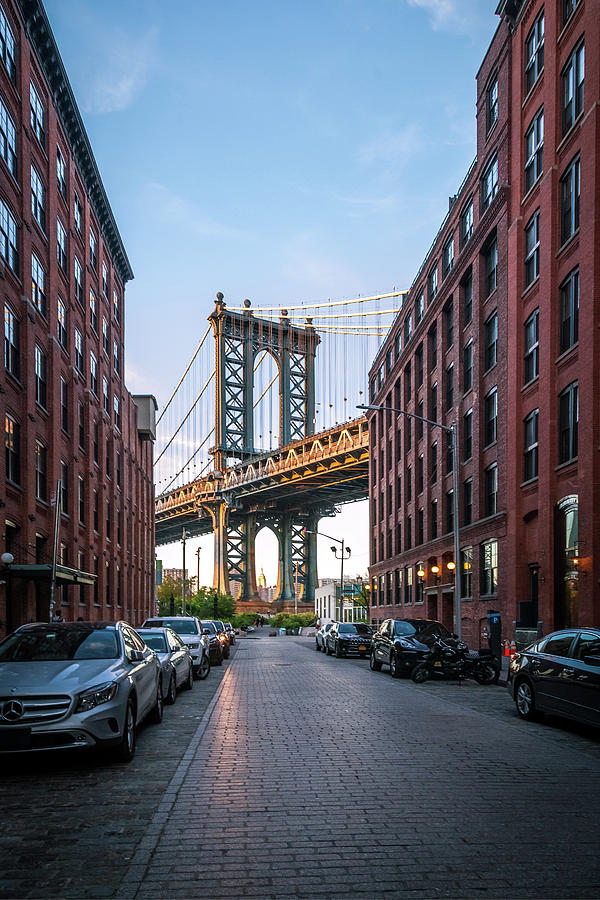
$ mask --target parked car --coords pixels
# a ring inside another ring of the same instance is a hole
[[[209,642],[209,656],[211,665],[222,665],[224,654],[223,656],[222,642],[220,641],[216,627],[211,620],[202,620],[201,624],[204,634]]]
[[[190,691],[193,687],[193,667],[191,655],[187,646],[176,633],[169,628],[137,629],[138,634],[147,646],[151,648],[157,655],[161,664],[162,690],[165,702],[172,705],[175,701],[179,687]],[[210,663],[208,662],[206,676],[210,668]]]
[[[202,625],[197,618],[190,616],[170,616],[162,617],[158,616],[146,619],[142,624],[141,628],[170,628],[179,636],[189,649],[192,659],[194,677],[202,679],[206,677],[210,668],[209,655],[208,639],[204,637]]]
[[[136,743],[136,728],[147,715],[152,723],[161,723],[163,712],[160,664],[156,653],[145,645],[134,629],[125,622],[108,622],[36,623],[22,626],[0,642],[0,751],[9,752],[89,748],[108,750],[115,759],[126,763],[134,757]]]
[[[335,654],[339,658],[355,652],[363,659],[368,654],[371,642],[372,630],[366,623],[341,623],[337,622],[332,624],[325,637],[327,655]]]
[[[584,723],[600,726],[600,628],[570,628],[551,633],[527,648],[514,654],[511,658],[507,681],[507,687],[516,704],[517,713],[524,719],[533,719],[537,713],[545,712],[577,720]]]
[[[452,633],[439,621],[428,619],[386,619],[373,635],[370,653],[370,669],[378,672],[384,664],[389,666],[392,677],[408,676],[416,664],[424,661],[428,654],[432,643],[435,639],[454,640]]]
[[[224,660],[230,657],[230,642],[223,621],[219,620],[212,620],[217,632],[220,641]]]
[[[325,623],[318,628],[316,632],[315,637],[316,650],[326,652],[326,645],[325,641],[327,633],[331,628],[333,624],[332,622],[328,623]]]
[[[225,621],[224,625],[229,641],[229,642],[232,647],[235,643],[235,632],[231,623]]]

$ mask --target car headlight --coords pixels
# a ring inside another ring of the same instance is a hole
[[[82,712],[90,710],[99,705],[108,702],[113,699],[116,693],[118,686],[117,682],[109,682],[89,689],[80,694],[76,712]]]
[[[191,643],[187,645],[189,649],[194,650],[199,648],[199,644],[197,643]]]
[[[227,641],[227,638],[225,634],[219,634],[219,639],[222,643],[223,642]]]
[[[414,649],[413,645],[409,642],[402,639],[401,638],[398,642],[398,646],[403,649]]]

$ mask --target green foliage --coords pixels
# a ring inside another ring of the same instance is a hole
[[[209,588],[201,588],[194,596],[186,596],[185,613],[201,619],[211,619],[215,618],[225,621],[231,621],[235,613],[235,602],[231,596],[219,593]],[[158,589],[159,615],[171,615],[171,597],[174,597],[174,614],[181,614],[181,600],[182,580],[167,577]],[[217,597],[217,606],[215,615],[214,602],[215,592]]]
[[[257,618],[256,613],[247,612],[238,614],[232,617],[230,621],[234,627],[239,628],[243,626],[253,625]]]
[[[283,627],[287,629],[292,628],[306,627],[312,625],[316,622],[316,615],[312,613],[295,614],[283,613],[279,613],[270,620],[269,624],[273,627],[278,628]]]

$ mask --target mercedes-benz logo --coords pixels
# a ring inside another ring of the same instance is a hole
[[[2,719],[8,722],[15,722],[19,720],[23,717],[25,710],[23,703],[18,700],[8,700],[3,704],[0,715]]]

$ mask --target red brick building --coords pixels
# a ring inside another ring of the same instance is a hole
[[[5,631],[27,620],[48,619],[51,564],[53,557],[57,484],[62,506],[57,537],[58,570],[56,600],[65,619],[144,618],[154,601],[154,494],[152,480],[152,446],[155,398],[130,396],[124,384],[124,288],[132,273],[71,88],[42,5],[38,0],[0,0],[0,287],[4,318],[4,352],[0,365],[0,409],[5,431],[5,451],[0,460],[0,550],[14,557],[9,566],[0,567],[0,620]]]
[[[477,156],[455,198],[370,372],[370,401],[458,427],[459,495],[463,635],[474,644],[483,636],[488,610],[500,610],[505,638],[512,634],[512,621],[544,629],[600,620],[599,583],[592,564],[598,545],[598,386],[595,368],[598,304],[598,226],[595,214],[600,192],[598,173],[598,6],[581,0],[500,3],[501,21],[477,75]],[[372,620],[423,615],[454,625],[454,564],[451,456],[445,431],[399,413],[371,412]],[[578,440],[579,404],[589,425]],[[579,182],[587,186],[580,201]]]

